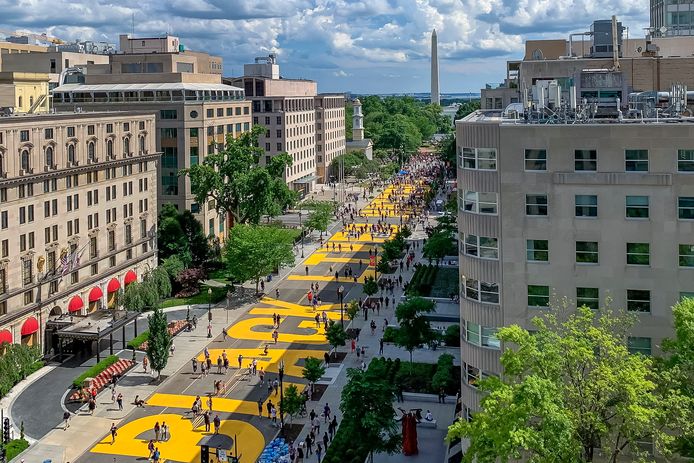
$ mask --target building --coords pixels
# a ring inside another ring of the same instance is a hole
[[[141,112],[66,113],[0,117],[0,342],[41,345],[44,354],[57,347],[43,337],[47,320],[61,317],[67,325],[72,315],[85,315],[103,308],[113,307],[117,290],[134,281],[156,265],[156,179],[159,154],[155,147],[155,116]]]
[[[44,46],[34,45],[26,43],[18,43],[7,41],[0,41],[0,71],[3,71],[3,62],[5,58],[15,54],[42,53],[47,51],[48,47]]]
[[[688,35],[694,35],[694,18],[690,15],[694,8],[694,0],[650,0],[650,32],[656,37],[664,37]]]
[[[315,98],[316,118],[316,174],[320,183],[327,183],[329,180],[329,167],[334,158],[346,153],[345,130],[345,99],[343,94],[320,94]]]
[[[628,343],[632,352],[657,353],[663,338],[673,335],[671,306],[684,296],[694,295],[694,182],[691,177],[694,166],[694,122],[671,114],[666,121],[635,123],[629,119],[578,120],[569,118],[545,124],[533,113],[528,120],[502,118],[502,112],[476,112],[456,122],[460,248],[462,361],[462,397],[467,413],[478,408],[480,398],[474,384],[482,377],[501,374],[499,360],[503,347],[495,337],[496,329],[515,323],[532,330],[531,320],[550,304],[561,305],[560,298],[568,297],[571,304],[598,308],[609,296],[612,306],[623,308],[639,316]]]
[[[6,108],[14,113],[46,113],[50,110],[49,91],[49,76],[45,73],[21,72],[0,72],[0,108]]]
[[[346,146],[347,151],[356,151],[363,152],[366,157],[370,160],[373,159],[373,143],[371,139],[364,138],[364,126],[363,122],[364,116],[362,112],[362,105],[359,99],[357,98],[352,101],[353,109],[352,140],[347,141]]]
[[[139,110],[156,114],[155,149],[163,153],[158,178],[158,202],[160,206],[166,203],[174,204],[179,210],[189,210],[194,213],[208,235],[224,239],[230,218],[219,217],[212,202],[198,204],[192,194],[188,177],[179,175],[179,171],[202,162],[205,156],[222,150],[227,136],[235,137],[251,129],[251,103],[245,99],[243,89],[223,84],[219,74],[208,73],[210,62],[221,63],[220,59],[198,52],[182,51],[176,38],[176,48],[171,35],[161,39],[131,39],[121,37],[121,52],[133,48],[134,54],[128,52],[111,55],[108,64],[87,65],[86,72],[66,76],[65,82],[53,91],[53,103],[55,108],[62,111]]]
[[[252,101],[253,124],[265,126],[266,132],[260,139],[260,146],[264,148],[266,154],[263,162],[267,163],[275,155],[285,152],[292,157],[292,165],[286,170],[285,179],[290,188],[303,194],[310,192],[318,179],[318,174],[316,158],[317,86],[315,81],[299,79],[286,79],[281,77],[275,55],[271,54],[267,57],[256,58],[255,63],[244,65],[244,76],[224,80],[234,86],[244,89],[246,97]]]
[[[84,68],[89,65],[98,64],[109,64],[109,56],[104,54],[97,54],[74,51],[54,51],[52,46],[48,51],[41,53],[32,52],[6,55],[0,65],[0,70],[27,73],[47,73],[49,76],[49,90],[57,87],[60,81],[60,75],[68,69],[77,67]]]

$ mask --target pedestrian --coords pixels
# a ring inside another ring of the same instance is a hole
[[[328,352],[325,352],[324,355],[324,359],[326,366],[330,364],[330,356]]]
[[[225,340],[227,336],[227,332],[226,328],[224,328],[222,329],[223,341]]]
[[[361,350],[358,345],[356,349],[357,360],[359,360],[361,355]]]
[[[206,376],[206,362],[201,362],[201,374],[202,376]]]
[[[143,359],[142,364],[144,373],[147,373],[148,361],[148,359],[146,355]]]
[[[154,440],[150,439],[148,443],[148,447],[149,455],[148,459],[152,459],[155,449]]]
[[[198,362],[196,358],[191,359],[192,365],[193,374],[196,374],[198,365]]]
[[[210,411],[212,411],[213,407],[212,394],[208,394],[207,404]]]
[[[121,411],[123,410],[123,397],[122,393],[119,393],[116,399],[116,401],[118,405],[118,410]]]
[[[88,404],[88,408],[91,416],[93,414],[96,407],[96,403],[94,399],[92,398],[90,398]]]
[[[330,435],[330,439],[332,442],[332,439],[337,430],[338,425],[337,421],[336,416],[333,416],[333,419],[331,423],[331,427],[329,429]]]
[[[280,295],[280,291],[279,288],[276,288],[275,292],[276,296],[276,299],[279,299]]]
[[[322,449],[321,444],[319,441],[316,445],[316,451],[317,461],[320,462],[321,460]]]
[[[209,357],[206,359],[207,369],[208,374],[211,370],[212,366],[212,361],[210,357]]]
[[[310,437],[310,435],[307,435],[305,439],[306,453],[307,451],[306,455],[307,457],[311,455],[313,453],[312,449],[313,443]]]
[[[314,429],[316,434],[318,435],[320,432],[320,419],[316,416],[313,421],[312,424],[312,429]]]
[[[217,361],[218,374],[220,374],[222,373],[223,363],[221,356],[218,356]]]
[[[445,396],[446,396],[444,388],[443,387],[439,389],[438,397],[439,403],[445,403]]]
[[[214,434],[219,434],[219,430],[221,423],[221,419],[220,421],[219,415],[215,415],[213,422],[214,428]]]
[[[309,271],[309,267],[307,266],[305,266],[305,273],[308,277]]]
[[[205,411],[203,416],[205,427],[205,432],[209,432],[210,430],[210,423],[211,425],[210,415],[209,411]]]
[[[259,384],[261,387],[264,383],[264,379],[265,373],[262,367],[261,366],[259,373],[258,372],[259,380]]]
[[[276,426],[277,424],[277,415],[276,408],[274,407],[272,407],[270,416],[273,426]]]
[[[161,435],[162,441],[167,441],[168,439],[168,424],[167,426],[165,422],[162,422],[161,429]]]
[[[64,428],[64,430],[68,430],[66,429],[69,428],[70,424],[71,415],[69,411],[66,410],[63,414]]]
[[[275,395],[277,395],[277,394],[279,390],[279,383],[278,379],[275,379],[273,383],[273,386]]]
[[[161,455],[159,450],[157,446],[154,451],[152,457],[152,463],[159,463]]]
[[[383,355],[384,347],[384,341],[382,337],[379,341],[379,355]]]
[[[238,369],[241,369],[242,367],[243,355],[241,354],[239,354],[237,359],[238,361]]]
[[[274,330],[272,334],[272,339],[273,337],[274,344],[277,344],[278,340],[278,331],[276,330]]]
[[[257,403],[258,407],[258,414],[262,419],[263,403],[262,399],[258,399]]]
[[[327,449],[329,441],[328,431],[325,431],[323,436],[323,440],[324,448]],[[332,426],[332,423],[330,423],[329,428]]]
[[[158,420],[155,424],[153,429],[155,434],[155,441],[160,441],[161,428],[159,423]]]
[[[351,342],[351,352],[354,353],[355,351],[356,346],[356,342],[355,339],[352,339]]]
[[[274,403],[273,405],[272,400],[268,400],[268,402],[266,405],[267,410],[268,414],[268,418],[272,417],[271,416],[271,411],[273,407],[274,409]]]
[[[257,373],[257,359],[253,359],[252,364],[252,375],[254,375],[254,377]]]
[[[330,419],[331,411],[330,407],[328,403],[326,403],[324,407],[324,412],[323,414],[325,418],[325,423],[328,423]]]
[[[111,444],[115,443],[115,439],[117,435],[117,428],[114,422],[111,426],[110,431],[110,435],[111,433],[112,440]]]

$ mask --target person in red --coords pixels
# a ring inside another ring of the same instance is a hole
[[[312,291],[309,291],[307,295],[307,298],[310,305],[311,303],[313,298],[313,294]]]

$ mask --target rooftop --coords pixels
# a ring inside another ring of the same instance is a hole
[[[64,84],[54,89],[54,92],[94,92],[117,91],[131,92],[138,91],[177,91],[181,90],[198,91],[244,91],[241,88],[224,84],[167,82],[169,83],[140,83],[118,84]]]
[[[577,111],[573,114],[555,115],[536,112],[526,119],[522,113],[516,117],[505,110],[477,110],[464,118],[456,121],[456,123],[489,123],[503,125],[535,125],[566,126],[570,125],[581,126],[603,126],[612,124],[627,125],[659,124],[663,125],[684,124],[694,124],[694,117],[679,116],[675,117],[644,118],[636,117],[613,117],[597,118],[585,117]]]
[[[0,115],[0,124],[10,124],[20,122],[29,122],[68,119],[66,120],[81,119],[94,119],[106,117],[115,118],[129,116],[150,116],[154,114],[150,111],[143,111],[132,110],[128,111],[100,111],[86,112],[88,111],[72,112],[65,111],[63,112],[45,113],[29,114],[25,113]]]

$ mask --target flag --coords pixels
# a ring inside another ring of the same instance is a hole
[[[61,271],[61,276],[63,276],[67,273],[68,269],[68,261],[69,261],[67,252],[65,252],[61,255],[60,260],[61,267],[62,273]]]

